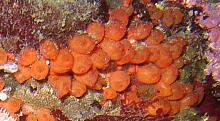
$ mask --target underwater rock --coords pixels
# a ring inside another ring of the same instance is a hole
[[[73,35],[75,31],[85,29],[87,23],[94,19],[94,21],[106,22],[106,18],[107,12],[106,3],[102,0],[58,0],[60,1],[54,0],[26,0],[20,1],[8,0],[0,1],[0,41],[0,48],[1,46],[14,52],[16,52],[17,48],[22,48],[31,45],[37,45],[42,39],[46,39],[50,38],[57,42],[61,43],[65,43],[66,37]],[[13,45],[10,50],[7,45]]]

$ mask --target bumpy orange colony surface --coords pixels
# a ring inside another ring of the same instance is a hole
[[[103,97],[107,100],[113,100],[118,99],[122,100],[123,105],[128,105],[133,103],[137,103],[141,101],[149,102],[149,104],[142,107],[147,115],[151,116],[162,115],[174,115],[186,108],[199,104],[203,97],[203,89],[190,83],[182,83],[177,81],[179,73],[179,69],[184,63],[181,59],[182,52],[187,44],[187,40],[182,37],[174,37],[168,41],[163,31],[154,27],[159,21],[163,24],[168,27],[179,24],[183,18],[183,13],[177,8],[168,8],[163,11],[158,9],[154,6],[149,6],[148,8],[152,22],[145,22],[135,17],[130,17],[134,9],[128,4],[129,0],[125,0],[124,6],[109,10],[109,21],[105,24],[95,22],[91,22],[83,33],[75,33],[68,41],[67,46],[59,45],[52,40],[48,39],[42,40],[39,49],[32,47],[28,47],[21,50],[18,59],[18,70],[14,75],[17,81],[22,84],[29,79],[33,78],[39,81],[43,81],[48,80],[48,82],[54,89],[58,98],[70,95],[80,98],[86,93],[88,89],[97,90],[103,93]],[[29,107],[23,105],[22,110],[27,117],[27,121],[55,121],[49,109],[43,108],[33,112]],[[6,102],[0,102],[0,106],[6,108],[10,114],[14,114],[19,109],[22,104],[22,99],[9,98]],[[141,85],[145,85],[153,88],[150,93],[151,97],[146,99],[140,96],[141,91],[136,89]],[[7,61],[7,52],[0,47],[0,64],[5,64]],[[0,90],[4,85],[1,81]],[[128,22],[131,18],[131,23]]]

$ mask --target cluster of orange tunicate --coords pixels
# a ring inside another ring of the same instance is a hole
[[[54,121],[56,120],[52,114],[52,113],[48,108],[44,107],[41,108],[37,110],[32,109],[32,107],[27,105],[23,105],[22,107],[22,111],[25,116],[27,116],[26,119],[26,121]]]
[[[44,107],[41,108],[37,110],[32,109],[32,107],[27,105],[23,105],[22,103],[22,99],[17,99],[13,97],[11,97],[5,101],[1,101],[0,103],[0,107],[4,109],[6,109],[6,110],[10,115],[11,116],[17,120],[15,121],[19,121],[20,119],[19,120],[19,115],[16,114],[21,108],[23,115],[27,115],[26,121],[55,121],[55,119],[52,114],[50,110],[48,108]]]
[[[5,64],[7,61],[7,55],[6,51],[2,48],[0,48],[0,65]]]
[[[121,94],[120,100],[125,100],[125,104],[129,104],[133,102],[137,103],[141,100],[138,95],[136,82],[147,85],[153,85],[155,88],[154,97],[149,101],[153,100],[150,105],[146,106],[147,113],[151,115],[157,115],[158,111],[165,115],[167,114],[174,115],[184,108],[197,104],[203,95],[201,89],[194,88],[192,84],[185,84],[175,81],[178,77],[178,68],[182,63],[180,57],[187,42],[182,37],[176,37],[164,43],[165,36],[163,32],[159,29],[154,28],[158,21],[162,21],[165,25],[169,27],[182,21],[183,14],[178,8],[168,8],[163,11],[155,8],[155,6],[148,6],[148,9],[153,22],[146,22],[139,20],[134,17],[131,23],[129,23],[129,18],[133,11],[130,0],[125,0],[123,7],[116,8],[109,11],[110,16],[108,23],[104,24],[96,22],[90,23],[84,33],[77,33],[68,40],[68,47],[58,47],[52,40],[42,40],[40,47],[40,54],[33,47],[28,47],[22,50],[21,50],[18,61],[19,65],[19,69],[14,75],[19,83],[23,83],[32,77],[33,78],[40,81],[48,78],[48,82],[54,89],[59,99],[68,94],[78,97],[82,96],[86,93],[87,88],[99,90],[103,90],[103,95],[105,99],[112,99],[116,98]],[[6,57],[2,49],[0,52],[0,63],[5,63]],[[101,75],[101,71],[107,71],[104,81],[100,81]],[[108,68],[112,62],[117,66],[116,68],[107,72]],[[131,75],[135,76],[135,82],[131,83]],[[125,65],[129,65],[129,69],[121,69]],[[48,110],[42,112],[49,114]],[[38,115],[45,115],[41,113]]]
[[[172,7],[168,7],[163,10],[162,10],[158,8],[154,5],[149,5],[147,8],[147,9],[149,12],[151,18],[153,22],[154,23],[158,23],[159,21],[163,24],[168,27],[170,27],[174,25],[180,24],[181,23],[184,16],[184,15],[179,8]]]
[[[10,98],[3,102],[4,101],[0,101],[0,107],[4,109],[6,109],[6,110],[9,114],[11,116],[15,119],[17,120],[15,121],[19,121],[19,119],[18,115],[15,114],[19,111],[19,110],[22,104],[22,100],[20,99],[18,99],[11,97]]]

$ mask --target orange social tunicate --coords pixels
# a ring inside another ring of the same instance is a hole
[[[162,97],[166,97],[172,95],[172,90],[171,85],[161,82],[160,82],[155,85],[156,92],[157,90],[157,95]]]
[[[150,46],[148,47],[147,47],[149,51],[150,54],[149,57],[148,61],[151,62],[155,62],[159,59],[160,55],[160,46]]]
[[[104,52],[101,48],[96,50],[91,54],[91,59],[94,67],[99,68],[97,69],[102,69],[106,68],[109,64],[110,58],[106,52]]]
[[[144,66],[138,67],[136,74],[136,79],[141,82],[143,83],[150,84],[156,83],[160,80],[161,76],[161,73],[159,68],[154,65],[152,65],[148,64],[150,65],[146,65]]]
[[[52,71],[56,73],[65,73],[71,70],[73,65],[74,59],[73,61],[73,56],[71,54],[68,50],[69,49],[63,48],[65,49],[60,49],[59,53],[56,59],[57,60],[52,61],[51,64],[51,69],[50,67],[51,71]]]
[[[99,76],[97,81],[95,85],[92,87],[89,88],[100,91],[105,85],[106,87],[106,82],[107,84],[105,77]]]
[[[186,64],[187,64],[187,60],[183,57],[180,57],[176,59],[176,61],[175,59],[173,63],[178,69],[182,67]]]
[[[113,99],[117,97],[117,92],[111,88],[107,88],[103,89],[103,97],[106,99]]]
[[[118,92],[120,92],[124,90],[129,86],[130,82],[130,77],[126,72],[122,71],[114,71],[116,72],[112,72],[110,75],[109,80],[110,87],[114,90]]]
[[[29,104],[23,104],[21,110],[24,116],[25,115],[30,115],[30,114],[35,112],[36,110]]]
[[[197,87],[195,94],[196,92],[199,96],[199,98],[196,104],[200,104],[202,102],[205,95],[204,89],[205,91],[204,87]]]
[[[121,8],[130,16],[133,14],[134,10],[133,6],[131,5],[127,7],[124,6],[119,8]]]
[[[151,13],[153,14],[150,14],[151,19],[154,20],[158,21],[163,15],[163,11],[158,9],[156,9],[156,10]]]
[[[0,65],[5,64],[7,61],[7,55],[6,51],[2,48],[0,48]]]
[[[152,1],[150,0],[140,0],[140,4],[141,3],[145,5],[150,3]]]
[[[179,46],[175,43],[171,43],[170,46],[170,51],[173,59],[177,59],[179,56],[180,58],[180,56],[182,53],[182,47]]]
[[[59,50],[58,45],[54,42],[52,40],[46,39],[47,40],[43,40],[40,45],[40,52],[43,56],[44,58],[53,60],[56,59],[57,54],[58,56]]]
[[[25,67],[21,65],[18,66],[18,71],[14,73],[14,75],[16,79],[20,84],[25,82],[26,81],[31,78],[31,71],[30,67]]]
[[[149,59],[150,53],[148,49],[144,47],[142,48],[138,48],[135,50],[135,54],[134,55],[130,61],[131,63],[136,64],[140,64],[145,62]]]
[[[123,5],[124,7],[128,7],[132,4],[133,0],[122,0]]]
[[[48,83],[52,86],[55,91],[58,98],[61,98],[68,93],[71,88],[71,80],[70,76],[66,75],[49,75],[48,78]]]
[[[131,61],[135,54],[135,50],[132,46],[128,40],[125,39],[120,42],[122,43],[124,50],[125,54],[123,56],[120,60],[115,61],[117,65],[123,65],[129,63]]]
[[[6,109],[8,113],[13,114],[19,111],[20,108],[22,104],[22,100],[21,99],[13,98],[15,97],[10,97],[10,98],[3,102],[2,100],[0,103],[0,107]]]
[[[172,12],[174,19],[174,24],[180,24],[182,21],[184,17],[184,14],[179,10],[181,9],[175,8],[174,8]]]
[[[183,51],[184,46],[186,45],[186,41],[181,38],[177,38],[177,39],[171,42],[170,45],[170,51],[173,59],[176,59],[181,56],[181,55]]]
[[[90,69],[89,71],[83,74],[78,74],[80,75],[76,74],[74,75],[75,79],[80,82],[86,85],[87,86],[91,87],[95,86],[96,83],[99,75],[98,76],[98,71],[95,69]]]
[[[106,52],[111,59],[112,60],[120,60],[123,56],[125,54],[123,46],[120,42],[121,41],[116,41],[108,39],[106,39],[101,43],[101,47],[104,52]]]
[[[193,92],[194,88],[194,87],[191,83],[187,83],[182,86],[184,86],[184,90],[186,94],[189,94]]]
[[[143,23],[140,22],[132,24],[129,26],[128,32],[128,36],[127,34],[128,39],[140,40],[144,39],[150,35],[151,30],[153,27],[152,23]]]
[[[50,40],[45,40],[41,43],[40,50],[41,54],[47,59],[52,59],[52,60],[56,59],[57,56],[59,52],[58,48],[56,44]]]
[[[123,102],[122,103],[126,105],[134,103],[138,103],[140,100],[139,95],[137,94],[139,94],[136,86],[134,85],[133,84],[130,88],[130,90],[125,92],[122,96],[122,100]]]
[[[15,58],[15,54],[11,52],[7,52],[7,60],[10,61],[14,61],[16,57]]]
[[[1,77],[0,79],[0,91],[2,91],[5,85],[5,83]]]
[[[126,32],[126,25],[121,22],[117,20],[113,20],[111,21],[105,25],[105,38],[107,38],[117,41],[121,40],[124,36]]]
[[[19,64],[23,65],[24,66],[28,66],[32,64],[36,61],[37,57],[37,53],[35,49],[31,47],[27,47],[27,48],[22,49],[19,56],[19,61],[18,59]]]
[[[172,115],[170,116],[177,114],[180,110],[180,102],[178,101],[169,101],[171,108],[170,112],[169,110],[169,115]]]
[[[86,30],[88,34],[91,38],[95,40],[95,44],[97,44],[102,41],[102,40],[104,36],[105,31],[104,27],[101,23],[93,22],[89,24]]]
[[[98,82],[92,87],[90,88],[96,90],[100,91],[102,89],[103,85],[102,85]]]
[[[129,65],[128,69],[127,70],[128,72],[132,74],[136,73],[137,66],[135,65]]]
[[[69,40],[68,45],[71,50],[81,54],[87,54],[91,53],[91,52],[94,48],[96,44],[95,43],[93,39],[91,38],[86,34],[81,34],[83,35],[75,35]]]
[[[163,68],[167,67],[171,64],[172,64],[173,61],[171,53],[169,49],[170,48],[166,46],[168,45],[164,45],[160,46],[160,47],[159,51],[160,49],[159,53],[160,52],[159,56],[160,55],[158,59],[157,59],[155,63],[158,67]]]
[[[80,97],[84,95],[86,93],[87,89],[85,84],[78,82],[80,81],[74,80],[72,82],[71,91],[70,89],[70,94],[76,97]]]
[[[161,81],[167,84],[171,84],[177,79],[179,72],[177,67],[173,64],[168,67],[162,70],[161,78],[160,82]]]
[[[128,23],[129,17],[128,13],[124,10],[120,8],[117,8],[110,10],[110,13],[109,11],[110,15],[109,20],[110,22],[115,20],[119,21],[124,24],[127,25]]]
[[[183,110],[190,107],[194,105],[198,102],[199,96],[199,94],[197,93],[192,92],[194,93],[187,94],[184,98],[180,100],[180,110]]]
[[[167,8],[169,9],[164,10],[163,19],[162,17],[162,22],[165,26],[170,27],[174,24],[175,20],[174,22],[174,17],[172,13],[173,12],[171,8]]]
[[[168,114],[171,109],[171,107],[169,101],[166,100],[161,98],[162,99],[157,99],[154,101],[150,103],[152,104],[149,104],[147,108],[146,108],[149,115],[152,116],[160,115],[164,115]]]
[[[92,62],[89,55],[78,54],[76,53],[72,55],[74,56],[74,62],[73,64],[72,71],[77,74],[82,74],[87,72],[92,66]]]
[[[37,116],[34,114],[30,114],[26,117],[26,121],[38,121]]]
[[[53,116],[51,111],[47,108],[43,108],[45,107],[41,108],[37,111],[36,115],[38,120],[39,121],[55,121],[55,118]]]
[[[153,5],[146,6],[146,8],[148,11],[151,16],[154,12],[158,11],[158,9],[155,4],[151,4]]]
[[[164,38],[164,34],[161,30],[157,29],[153,29],[155,30],[152,30],[149,37],[148,36],[146,40],[145,41],[145,42],[148,46],[157,45],[161,43]]]
[[[176,82],[172,84],[171,85],[172,91],[172,95],[167,98],[169,100],[177,100],[182,99],[185,95],[186,93],[185,92],[184,85],[181,83],[177,81],[178,82]]]
[[[41,60],[39,60],[35,62],[31,67],[30,72],[31,70],[31,75],[34,79],[38,80],[42,80],[46,78],[49,71],[49,68],[45,61]]]

